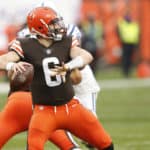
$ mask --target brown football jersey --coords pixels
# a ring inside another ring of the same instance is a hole
[[[22,50],[22,53],[16,49],[14,49],[21,58],[25,57],[24,58],[24,60],[30,63],[34,66],[34,74],[33,81],[31,85],[31,89],[32,93],[33,101],[34,104],[49,105],[60,105],[64,104],[69,101],[74,96],[74,92],[70,78],[70,73],[68,72],[66,76],[66,80],[67,81],[63,82],[64,81],[60,75],[56,75],[55,77],[50,77],[51,68],[54,68],[55,65],[60,65],[69,61],[70,59],[70,51],[72,44],[72,38],[70,37],[65,37],[62,41],[54,42],[51,46],[47,48],[42,45],[38,42],[36,38],[28,38],[18,39],[20,45]]]

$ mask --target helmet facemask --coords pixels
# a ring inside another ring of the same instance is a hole
[[[45,34],[43,34],[37,31],[33,32],[35,33],[37,37],[42,38],[40,37],[44,38],[49,39],[56,41],[58,41],[62,40],[62,38],[66,35],[66,31],[67,29],[63,21],[63,18],[61,17],[57,18],[56,18],[49,23],[47,25],[42,19],[40,20],[44,27],[45,26],[47,29],[47,33]]]
[[[58,41],[62,40],[62,39],[66,34],[66,30],[67,30],[62,18],[63,17],[58,17],[60,18],[57,18],[51,21],[49,25],[48,26],[48,33],[47,37],[50,39],[55,40],[53,41]]]

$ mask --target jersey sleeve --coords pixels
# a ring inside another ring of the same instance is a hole
[[[13,41],[9,43],[9,51],[15,51],[18,55],[19,57],[23,59],[24,57],[24,53],[20,43],[21,42],[17,40],[13,40]]]
[[[30,36],[30,32],[28,28],[26,27],[22,29],[22,30],[17,33],[17,37],[22,38]]]
[[[67,35],[76,37],[77,39],[81,39],[82,35],[79,29],[76,25],[70,24],[69,23],[67,30]]]
[[[75,42],[76,43],[78,44],[75,46],[79,46],[81,43],[82,34],[81,33],[79,29],[76,25],[70,24],[69,24],[67,28],[67,34],[68,36],[72,36],[73,38],[73,46]],[[77,40],[78,42],[78,43],[74,41]]]

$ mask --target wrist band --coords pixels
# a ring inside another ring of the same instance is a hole
[[[15,63],[13,62],[9,62],[8,64],[7,62],[6,69],[7,71],[12,70],[12,66],[13,67]]]
[[[71,70],[77,68],[82,68],[84,66],[84,62],[81,56],[78,56],[66,64],[69,69]]]

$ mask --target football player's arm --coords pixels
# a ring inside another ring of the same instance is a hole
[[[9,52],[5,54],[0,56],[0,69],[3,70],[12,70],[15,72],[13,73],[22,72],[26,70],[24,66],[24,65],[28,65],[29,66],[30,64],[26,62],[19,62],[23,56],[23,55],[22,51],[23,52],[19,42],[20,41],[14,40],[9,44],[8,50],[9,48]]]
[[[72,26],[73,28],[72,30],[71,28],[72,34],[71,33],[72,39],[72,47],[70,53],[70,57],[74,60],[72,60],[65,65],[68,65],[69,64],[69,66],[68,66],[70,70],[74,69],[75,68],[82,68],[86,65],[91,63],[93,59],[93,56],[86,50],[82,48],[81,49],[80,43],[81,45],[81,39],[82,35],[78,27],[76,26]],[[71,67],[70,65],[71,64]]]
[[[32,65],[26,62],[17,62],[20,61],[20,58],[15,51],[11,51],[5,54],[0,56],[0,70],[5,70],[9,71],[10,70],[14,71],[14,73],[20,72],[21,73],[27,70],[26,69],[24,66],[28,66]]]
[[[71,47],[70,56],[72,59],[72,60],[65,64],[64,67],[65,68],[67,69],[65,70],[72,70],[76,68],[80,68],[79,69],[84,67],[86,65],[90,64],[92,62],[93,58],[93,57],[89,52],[84,49],[81,48],[77,46],[76,46],[72,48]]]
[[[72,48],[71,47],[70,56],[72,59],[68,62],[64,64],[61,65],[63,66],[55,66],[55,68],[53,69],[51,69],[52,74],[50,75],[53,76],[54,76],[58,74],[63,75],[65,75],[67,71],[71,71],[75,69],[79,69],[84,67],[86,65],[91,63],[93,59],[93,56],[87,51],[77,46],[76,46]]]
[[[83,61],[83,65],[86,65],[91,63],[93,59],[93,56],[86,50],[78,46],[76,46],[72,48],[71,49],[70,55],[72,59],[74,59],[78,57],[81,57]]]
[[[64,73],[65,75],[67,71],[70,71],[75,69],[79,69],[85,67],[85,65],[87,65],[91,63],[93,59],[93,56],[86,50],[78,46],[79,45],[79,41],[77,40],[78,39],[73,37],[72,46],[70,52],[70,57],[73,59],[68,62],[64,64],[63,62],[62,66],[57,66],[53,69],[50,71],[52,72],[51,76],[55,76],[57,74],[63,75],[64,77]]]
[[[11,62],[13,62],[11,63],[16,62],[20,60],[20,57],[13,51],[11,51],[5,54],[0,56],[0,68],[1,70],[5,70],[9,69],[7,68],[9,63]]]

